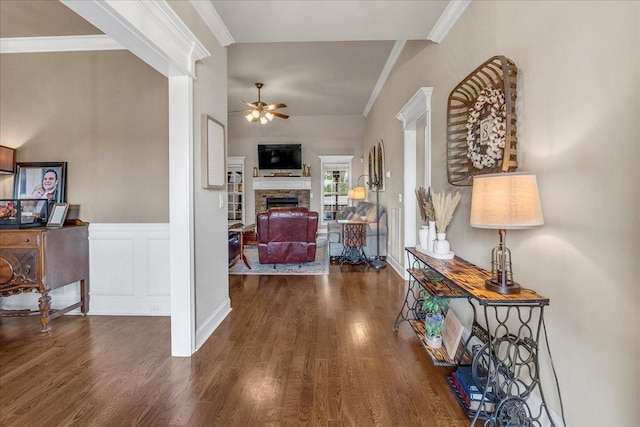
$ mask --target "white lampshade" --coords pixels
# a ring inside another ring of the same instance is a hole
[[[366,198],[366,194],[365,189],[364,187],[355,187],[351,190],[348,190],[351,192],[351,196],[348,196],[352,199],[357,200],[362,200]]]
[[[524,173],[498,173],[498,174],[476,175],[473,180],[470,221],[471,227],[494,229],[522,229],[542,226],[544,222],[536,179],[535,175]]]

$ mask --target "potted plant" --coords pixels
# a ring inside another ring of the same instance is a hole
[[[432,348],[440,348],[442,345],[442,329],[445,316],[448,310],[450,298],[444,297],[440,297],[428,295],[426,294],[422,304],[422,310],[425,314],[425,343]]]

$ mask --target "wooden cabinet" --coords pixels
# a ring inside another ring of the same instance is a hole
[[[244,207],[244,185],[245,181],[244,166],[244,156],[231,156],[227,158],[227,180],[228,202],[228,221],[230,225],[239,222],[244,223],[245,210]]]
[[[84,315],[89,311],[89,255],[88,224],[79,222],[77,224],[48,229],[44,227],[27,229],[0,230],[0,298],[27,292],[40,292],[39,310],[0,310],[0,317],[33,315],[40,314],[41,332],[50,331],[49,321],[79,307]],[[80,281],[80,301],[59,310],[51,309],[50,291]]]

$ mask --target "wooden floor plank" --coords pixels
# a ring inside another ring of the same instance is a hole
[[[171,358],[169,317],[64,316],[52,322],[52,335],[40,335],[36,318],[4,318],[0,320],[0,426],[62,425],[121,426],[127,425],[156,426],[459,426],[470,424],[445,380],[451,368],[433,367],[407,323],[394,332],[393,324],[404,297],[405,283],[391,268],[379,270],[331,265],[329,276],[230,276],[230,296],[233,310],[200,350],[190,358]]]

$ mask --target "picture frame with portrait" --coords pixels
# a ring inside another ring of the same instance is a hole
[[[67,162],[21,162],[16,164],[16,171],[14,179],[13,199],[46,199],[54,203],[62,203],[66,202],[66,176]]]

